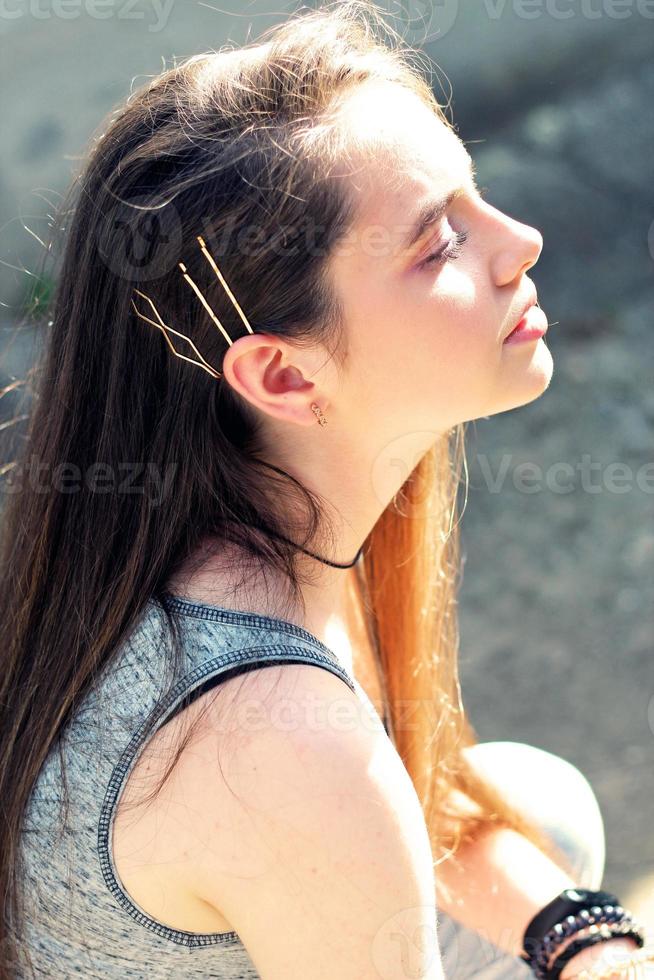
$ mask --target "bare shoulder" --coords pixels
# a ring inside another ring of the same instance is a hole
[[[332,672],[310,664],[289,664],[252,671],[224,681],[217,696],[207,703],[200,734],[180,759],[176,783],[176,797],[184,803],[188,864],[196,896],[222,912],[240,936],[262,977],[301,975],[307,980],[376,978],[383,963],[386,977],[405,977],[407,945],[431,930],[432,941],[412,951],[414,976],[442,978],[436,933],[435,887],[431,850],[420,803],[402,761],[379,723],[375,724],[359,696]]]

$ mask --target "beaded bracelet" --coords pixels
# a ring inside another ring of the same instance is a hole
[[[593,906],[589,909],[582,909],[575,915],[569,915],[561,922],[556,924],[543,938],[538,949],[532,954],[529,964],[540,980],[546,980],[548,973],[547,967],[552,955],[565,939],[589,926],[602,923],[629,922],[633,921],[630,913],[625,911],[621,905],[608,905],[604,907]]]
[[[610,925],[605,924],[595,927],[597,931],[583,936],[569,944],[561,954],[551,964],[548,971],[548,980],[559,980],[562,971],[567,963],[578,953],[585,948],[615,938],[633,938],[641,949],[644,945],[644,934],[642,929],[626,921]]]
[[[589,945],[623,935],[630,930],[640,946],[644,945],[644,934],[629,912],[621,906],[617,897],[609,892],[575,888],[565,890],[548,904],[531,920],[524,934],[521,958],[532,970],[538,980],[556,980],[566,962],[562,962],[553,975],[549,967],[566,948],[566,941],[578,933],[583,934],[588,945],[588,936],[599,934]],[[578,944],[577,952],[584,946]]]

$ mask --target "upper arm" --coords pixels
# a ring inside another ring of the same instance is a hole
[[[224,683],[236,685],[230,705],[231,726],[219,725],[220,697],[215,704],[215,727],[208,724],[183,769],[184,799],[191,803],[194,817],[194,883],[197,894],[222,912],[238,933],[263,980],[301,977],[305,980],[372,980],[381,976],[390,980],[405,980],[405,976],[443,978],[436,935],[435,885],[431,850],[420,804],[410,779],[394,747],[379,726],[370,725],[359,697],[333,673],[311,665],[284,665],[281,675],[267,668]],[[246,702],[264,704],[255,724],[247,722]],[[277,675],[274,688],[269,682],[272,673]]]

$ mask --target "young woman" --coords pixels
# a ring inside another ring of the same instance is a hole
[[[65,245],[26,446],[7,485],[2,544],[2,886],[5,903],[1,977],[299,977],[303,980],[534,975],[520,955],[527,925],[563,888],[601,886],[603,827],[592,789],[572,765],[527,744],[477,743],[461,704],[457,668],[457,509],[465,421],[530,403],[550,384],[552,362],[530,272],[542,248],[540,233],[488,205],[475,184],[473,162],[422,74],[367,2],[346,2],[296,15],[247,48],[192,57],[135,91],[104,125],[61,213]],[[617,935],[573,955],[560,976],[636,948],[636,939]]]

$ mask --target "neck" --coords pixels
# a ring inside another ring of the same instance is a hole
[[[243,576],[243,554],[236,545],[228,544],[217,551],[210,539],[205,539],[194,553],[165,583],[166,590],[189,599],[239,611],[252,612],[287,620],[309,631],[334,651],[345,668],[351,671],[352,659],[350,638],[353,630],[361,630],[361,624],[357,621],[358,573],[356,568],[338,569],[323,565],[311,558],[302,556],[301,561],[311,575],[311,582],[300,585],[304,611],[299,603],[290,603],[283,581],[267,570],[265,576],[254,573]]]

